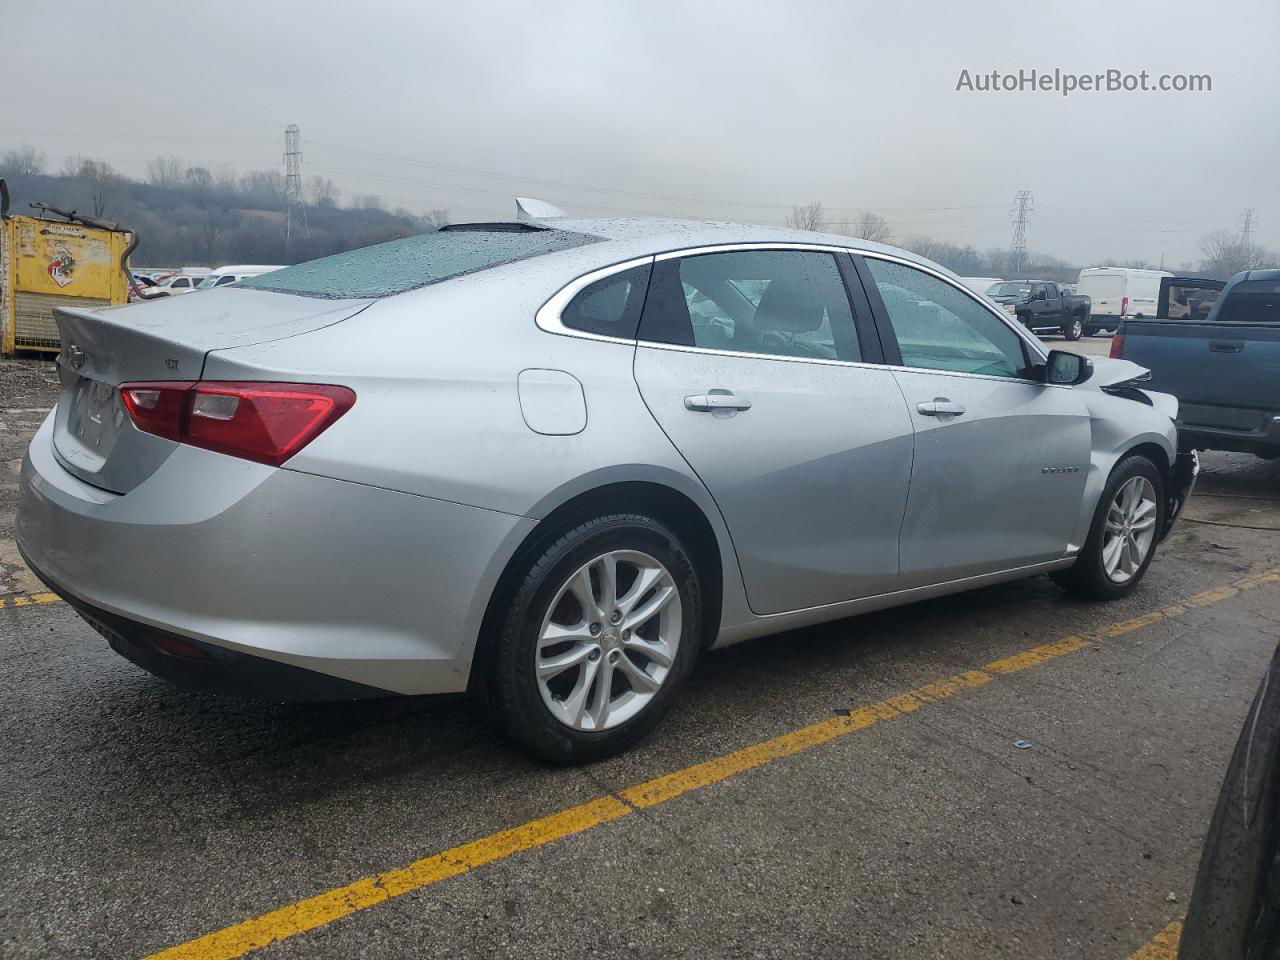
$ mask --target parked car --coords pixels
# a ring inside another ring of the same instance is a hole
[[[1257,691],[1231,758],[1208,831],[1179,947],[1178,960],[1244,960],[1280,957],[1280,915],[1276,910],[1276,897],[1280,887],[1280,858],[1277,847],[1280,836],[1280,653],[1278,649]]]
[[[224,265],[216,268],[208,275],[202,278],[196,288],[203,290],[225,285],[249,278],[283,269],[282,265],[258,265],[244,264],[242,265]]]
[[[1280,269],[1239,273],[1226,284],[1205,319],[1124,320],[1112,341],[1111,356],[1131,360],[1151,370],[1151,385],[1180,398],[1183,445],[1193,448],[1249,452],[1268,459],[1280,457]]]
[[[1121,319],[1131,317],[1141,319],[1155,316],[1161,278],[1173,276],[1167,271],[1111,267],[1081,269],[1077,285],[1077,293],[1089,297],[1091,302],[1091,320],[1087,327],[1090,334],[1115,331]]]
[[[960,277],[961,282],[972,291],[981,294],[985,293],[993,285],[1002,282],[1001,278],[989,277]]]
[[[764,634],[1045,572],[1082,596],[1120,598],[1138,584],[1193,485],[1195,455],[1177,455],[1174,398],[1133,388],[1136,365],[1052,350],[942,267],[893,247],[802,231],[699,222],[569,218],[544,214],[542,219],[458,226],[306,263],[197,297],[117,311],[61,310],[63,397],[32,441],[21,472],[18,541],[30,565],[124,656],[177,683],[283,699],[482,692],[507,733],[544,757],[570,763],[607,755],[637,740],[667,712],[701,651]]]
[[[166,296],[179,295],[193,292],[206,277],[182,273],[170,275],[159,281],[154,289],[148,292],[153,296],[157,295]]]
[[[1004,281],[987,289],[985,294],[1030,330],[1037,332],[1059,332],[1068,340],[1079,340],[1089,327],[1090,301],[1088,297],[1068,294],[1052,281]]]

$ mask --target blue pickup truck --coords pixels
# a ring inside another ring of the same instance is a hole
[[[1150,320],[1125,319],[1120,323],[1111,345],[1111,356],[1129,360],[1151,371],[1150,388],[1175,395],[1180,400],[1179,427],[1181,445],[1185,448],[1249,452],[1268,459],[1280,458],[1280,269],[1239,272],[1216,295],[1206,314],[1196,308]]]

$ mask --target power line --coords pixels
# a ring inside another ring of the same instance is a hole
[[[1255,210],[1250,208],[1245,210],[1242,216],[1242,225],[1240,237],[1242,246],[1246,247],[1250,244],[1251,236],[1255,223]]]
[[[1024,268],[1026,257],[1026,230],[1029,214],[1033,209],[1033,198],[1030,190],[1020,190],[1015,196],[1012,222],[1013,232],[1010,249],[1011,255],[1011,266],[1014,273],[1018,273]]]
[[[285,174],[285,195],[287,207],[286,216],[286,233],[285,250],[288,257],[291,245],[292,225],[295,206],[299,208],[308,239],[310,236],[302,190],[301,169],[300,130],[296,124],[289,124],[285,131],[285,150],[284,154]]]

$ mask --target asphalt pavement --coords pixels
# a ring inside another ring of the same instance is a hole
[[[551,957],[1130,958],[1170,958],[1211,811],[1240,723],[1280,633],[1280,463],[1209,453],[1195,500],[1134,595],[1109,605],[1070,600],[1044,577],[763,639],[703,657],[675,712],[650,738],[625,756],[580,769],[549,768],[512,748],[464,701],[423,698],[291,707],[183,694],[121,659],[62,602],[45,602],[12,554],[12,484],[20,451],[53,396],[51,367],[0,361],[0,843],[0,957],[355,957]],[[1068,346],[1106,353],[1106,338]]]

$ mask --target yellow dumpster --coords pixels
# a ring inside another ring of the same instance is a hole
[[[53,311],[61,306],[90,307],[126,303],[130,284],[122,262],[133,236],[127,231],[72,220],[66,222],[30,216],[0,216],[0,354],[11,356],[17,351],[57,352],[60,347]]]

